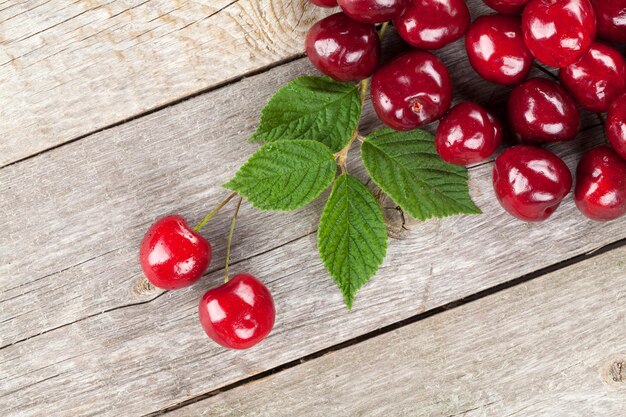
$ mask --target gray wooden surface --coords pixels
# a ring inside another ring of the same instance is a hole
[[[287,417],[301,415],[319,416],[342,415],[342,409],[353,415],[384,416],[462,416],[466,417],[541,416],[626,416],[626,248],[621,248],[501,292],[296,366],[268,377],[166,414],[170,417],[203,416]]]
[[[150,222],[166,213],[179,212],[195,223],[227,193],[219,188],[257,146],[245,140],[255,129],[260,109],[278,87],[298,75],[315,73],[302,58],[102,131],[90,118],[90,106],[80,128],[94,133],[0,169],[0,400],[0,409],[10,416],[66,415],[139,416],[198,403],[197,409],[210,414],[211,407],[235,403],[258,408],[269,415],[290,414],[288,399],[279,406],[271,396],[241,404],[248,383],[255,391],[265,383],[247,380],[330,348],[340,355],[344,344],[359,343],[346,350],[347,380],[368,378],[377,369],[354,358],[351,353],[383,326],[406,325],[417,316],[529,274],[546,283],[540,271],[610,244],[618,248],[626,237],[626,220],[597,224],[582,217],[570,198],[547,223],[527,225],[510,217],[497,204],[491,185],[489,161],[470,168],[470,191],[484,214],[419,223],[402,217],[390,201],[383,201],[392,238],[387,259],[378,275],[359,294],[352,312],[345,311],[338,291],[324,270],[316,254],[315,233],[323,198],[302,210],[287,214],[261,213],[243,205],[232,254],[233,272],[245,271],[262,278],[274,295],[277,308],[276,328],[264,343],[246,352],[227,351],[210,342],[198,324],[196,308],[200,294],[221,281],[228,213],[221,213],[203,232],[215,246],[213,262],[207,276],[191,288],[168,293],[144,285],[137,259],[137,247]],[[477,100],[501,114],[507,91],[479,79],[466,62],[461,41],[438,53],[451,68],[458,100]],[[585,112],[582,133],[575,143],[551,147],[573,168],[581,152],[604,140],[598,117]],[[622,303],[619,262],[574,263],[567,271],[584,271],[591,280],[615,285],[615,303]],[[481,315],[465,306],[450,312],[473,333],[474,359],[499,352],[490,339],[480,341]],[[545,295],[546,307],[533,323],[551,337],[550,313],[558,314],[560,294]],[[307,397],[297,366],[278,375],[295,375],[290,400],[306,403]],[[49,146],[46,136],[35,133],[16,150],[30,155]],[[501,289],[498,300],[511,298],[512,308],[521,309],[535,297],[518,297],[519,288]],[[466,349],[459,339],[429,346],[443,355]],[[556,272],[567,292],[574,299],[585,298],[585,287],[567,284],[566,273]],[[381,125],[368,105],[363,116],[364,134]],[[384,350],[390,358],[401,357],[415,340],[405,337],[403,348]],[[146,98],[122,84],[112,94],[127,94],[132,101]],[[408,326],[440,327],[441,314]],[[404,397],[392,415],[420,404]],[[341,415],[368,415],[368,410],[347,407]],[[233,63],[221,66],[223,74],[238,74]],[[622,250],[611,252],[597,259],[620,259]],[[515,412],[514,404],[503,402],[502,414]],[[68,128],[66,136],[54,136],[62,143],[77,133]],[[362,167],[353,160],[349,169],[362,176]],[[388,50],[399,47],[392,34],[387,41]],[[372,342],[393,336],[384,335],[362,345],[379,350]],[[485,8],[475,1],[471,3],[475,15]],[[613,345],[597,348],[607,355],[613,354]],[[542,386],[528,384],[528,398]],[[561,415],[579,415],[573,405]],[[30,114],[50,116],[47,111],[34,109]],[[576,316],[567,318],[571,329],[575,329]],[[83,90],[81,97],[88,101],[94,98]],[[303,374],[318,360],[303,365]],[[533,74],[548,76],[538,68]],[[180,8],[195,8],[185,2]],[[520,375],[514,367],[511,376]]]

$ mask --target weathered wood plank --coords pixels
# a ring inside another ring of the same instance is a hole
[[[4,165],[174,101],[302,53],[305,33],[314,21],[333,11],[312,6],[307,0],[209,0],[191,2],[176,0],[110,0],[106,2],[57,0],[52,1],[38,0],[13,4],[0,10],[0,98],[3,103],[0,120],[0,166]],[[474,17],[489,10],[481,1],[473,0],[469,4]]]
[[[314,22],[331,11],[311,5],[307,0],[214,0],[192,1],[170,0],[112,0],[102,1],[39,0],[14,3],[0,9],[0,98],[2,105],[0,121],[0,166],[30,155],[239,76],[302,53],[304,34]]]
[[[511,416],[626,416],[626,252],[626,248],[621,248],[594,258],[347,348],[326,355],[290,369],[166,414],[171,417],[196,416],[242,416],[255,417],[348,415],[353,416],[462,416],[466,417]]]
[[[49,414],[98,415],[139,415],[164,408],[238,380],[452,301],[626,236],[625,220],[601,224],[585,220],[578,213],[572,201],[568,200],[550,222],[531,226],[514,220],[498,206],[490,186],[490,164],[474,168],[471,175],[472,193],[485,215],[459,217],[410,225],[411,231],[391,243],[388,257],[379,274],[360,294],[352,313],[344,309],[339,293],[316,257],[314,233],[239,263],[232,271],[247,271],[263,279],[276,297],[277,321],[274,331],[262,345],[245,352],[227,351],[210,342],[202,332],[197,321],[196,304],[204,289],[219,282],[222,272],[211,273],[203,283],[187,290],[172,292],[144,304],[122,307],[31,338],[2,349],[3,380],[0,390],[0,406],[9,415],[36,415],[44,404]],[[63,303],[43,298],[42,305],[46,310],[37,312],[42,319],[58,310],[82,308],[90,297],[101,297],[110,281],[118,282],[108,290],[122,298],[131,285],[124,270],[137,272],[133,253],[140,235],[126,238],[129,248],[97,268],[110,270],[94,278],[83,271],[75,272],[73,285],[55,293]],[[242,221],[239,236],[250,238],[257,235],[260,222],[257,216],[255,221]],[[598,142],[599,130],[590,130],[578,145],[584,148]],[[38,307],[28,300],[46,296],[40,289],[23,301],[25,309]],[[245,257],[238,244],[234,249],[239,260]],[[571,166],[576,156],[571,153],[565,158]],[[313,223],[304,216],[307,227]],[[64,292],[77,299],[63,297]]]

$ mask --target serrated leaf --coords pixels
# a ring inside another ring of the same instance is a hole
[[[376,200],[369,190],[357,179],[347,174],[342,174],[335,182],[331,194],[322,214],[318,231],[318,248],[323,263],[342,293],[347,307],[351,308],[357,291],[376,273],[386,254],[387,233],[382,212]]]
[[[341,150],[349,141],[356,131],[361,113],[361,102],[357,84],[338,82],[326,77],[300,77],[283,86],[271,99],[262,112],[260,124],[256,132],[249,140],[271,142],[282,140],[314,140],[325,144],[334,152]]]
[[[313,141],[281,141],[274,143],[266,144],[257,150],[224,187],[237,192],[251,202],[252,205],[261,210],[295,210],[311,202],[326,188],[330,185],[336,173],[337,166],[332,153],[324,144]]]
[[[440,158],[435,149],[433,135],[423,130],[415,130],[408,132],[400,132],[385,128],[377,131],[368,136],[362,145],[362,160],[373,181],[403,209],[416,219],[425,220],[434,217],[444,217],[457,214],[479,214],[480,210],[475,206],[469,194],[467,168],[447,163]]]

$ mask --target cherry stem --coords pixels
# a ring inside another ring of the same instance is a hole
[[[383,23],[380,29],[379,34],[380,39],[382,40],[389,25],[389,21]]]
[[[237,204],[231,223],[227,244],[226,252],[225,265],[225,278],[224,283],[228,282],[229,278],[229,266],[231,246],[235,227],[237,218],[242,201],[242,198],[240,197]]]
[[[234,192],[233,192],[226,198],[215,207],[212,211],[208,213],[205,217],[198,225],[194,227],[194,231],[198,232],[198,231],[204,227],[211,218],[219,212],[221,208],[222,208],[233,198],[238,194]]]

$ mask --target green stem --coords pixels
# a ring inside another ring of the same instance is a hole
[[[229,278],[229,261],[232,241],[235,227],[236,223],[236,219],[242,202],[242,198],[240,197],[237,204],[231,223],[227,244],[226,252],[225,267],[225,278],[224,283],[228,282]]]
[[[387,31],[389,24],[389,22],[388,21],[383,23],[380,29],[379,34],[380,39],[382,40],[384,36],[386,31]]]
[[[218,204],[218,206],[214,208],[211,212],[208,213],[205,217],[198,225],[194,227],[194,231],[198,232],[198,231],[202,229],[211,218],[218,213],[220,209],[224,207],[229,201],[237,195],[237,193],[233,191],[228,197]]]

